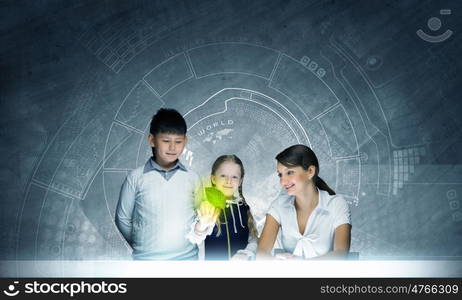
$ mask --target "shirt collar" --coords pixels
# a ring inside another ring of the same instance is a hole
[[[168,172],[166,171],[168,170],[163,169],[160,165],[155,162],[154,157],[151,157],[146,163],[144,167],[143,173],[146,173],[154,170],[160,172]],[[179,169],[180,169],[187,172],[187,170],[185,166],[178,160],[177,161],[174,167],[169,170],[168,171],[174,171],[172,170]]]
[[[321,190],[320,189],[316,187],[317,191],[318,191],[319,199],[318,206],[317,204],[316,209],[321,209],[326,210],[327,204],[327,203],[329,200],[329,195],[327,191]],[[291,202],[293,206],[295,202],[295,196],[289,196],[290,202]]]

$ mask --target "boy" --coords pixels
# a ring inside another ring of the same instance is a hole
[[[160,109],[152,118],[148,140],[153,152],[153,157],[148,160],[145,165],[134,170],[129,173],[122,186],[116,212],[115,222],[123,236],[133,249],[133,258],[137,260],[186,260],[197,259],[198,251],[197,246],[191,243],[186,237],[195,219],[194,200],[201,184],[197,174],[185,167],[178,159],[187,143],[186,131],[187,127],[184,119],[178,111],[171,109]]]

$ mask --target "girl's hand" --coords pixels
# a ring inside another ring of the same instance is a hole
[[[196,225],[196,230],[198,231],[202,231],[206,230],[209,226],[213,226],[215,224],[220,212],[219,209],[216,208],[208,202],[207,201],[203,201],[200,205],[199,209],[197,211],[199,221]]]
[[[231,260],[235,260],[233,261],[240,260],[249,260],[249,256],[247,254],[243,253],[236,253],[236,254],[232,256]]]
[[[275,257],[278,260],[301,260],[304,259],[300,256],[297,256],[291,253],[282,253],[275,255]]]

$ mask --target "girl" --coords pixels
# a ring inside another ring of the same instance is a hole
[[[205,238],[205,260],[216,260],[241,259],[246,260],[254,258],[257,246],[257,237],[256,228],[249,207],[246,202],[242,192],[242,185],[244,174],[244,168],[241,160],[236,155],[223,155],[216,159],[212,167],[211,176],[211,185],[222,193],[219,194],[225,197],[224,209],[215,208],[209,201],[202,201],[198,210],[198,220],[193,228],[194,234],[190,235],[190,241],[200,244]]]
[[[265,224],[258,245],[257,258],[269,258],[279,230],[281,229],[281,236],[284,253],[275,256],[280,259],[340,258],[346,258],[350,245],[351,222],[348,205],[342,196],[336,196],[334,191],[319,177],[319,166],[317,158],[313,151],[308,147],[303,145],[294,145],[284,150],[276,156],[277,164],[277,172],[280,179],[280,184],[288,194],[282,195],[274,201],[267,215]]]

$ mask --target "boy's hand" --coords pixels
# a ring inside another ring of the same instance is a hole
[[[196,230],[201,231],[203,231],[210,226],[215,224],[220,212],[220,210],[216,208],[208,202],[207,201],[203,201],[200,205],[199,209],[197,211],[199,221],[196,225]]]

